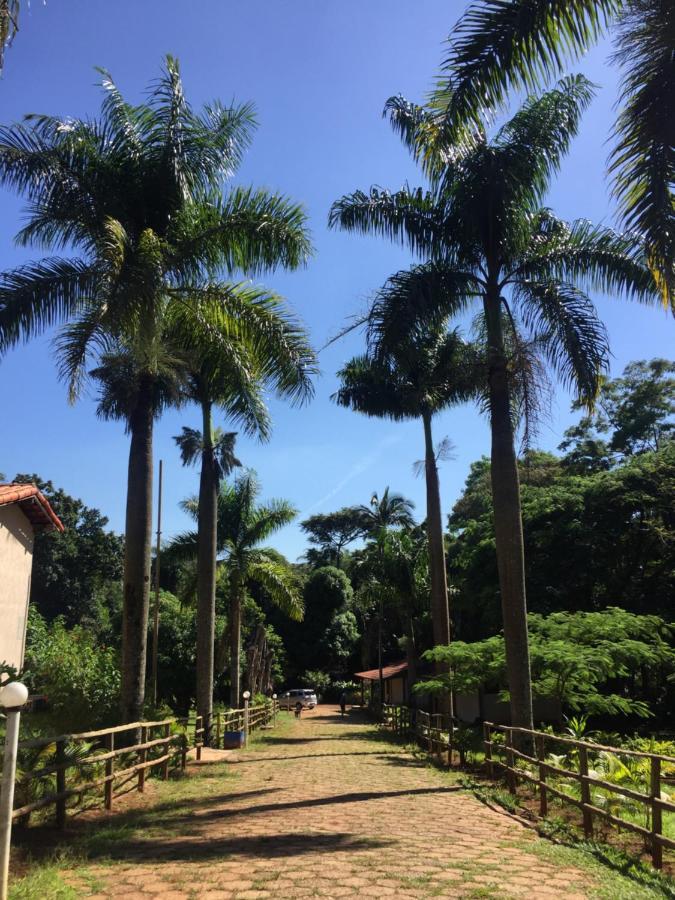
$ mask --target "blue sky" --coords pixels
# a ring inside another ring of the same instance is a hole
[[[331,202],[342,194],[375,183],[393,188],[420,180],[414,165],[380,114],[385,99],[396,92],[421,101],[438,67],[443,41],[464,5],[446,0],[343,0],[340,4],[303,0],[194,0],[189,5],[172,0],[51,0],[45,5],[37,0],[22,14],[21,31],[6,57],[5,73],[0,83],[0,122],[8,123],[31,111],[73,116],[96,115],[99,103],[94,66],[108,67],[129,99],[138,100],[167,52],[180,58],[187,95],[195,107],[213,98],[255,101],[260,126],[237,180],[281,191],[306,204],[317,254],[303,272],[270,274],[263,282],[285,295],[309,328],[315,347],[321,347],[392,273],[412,262],[408,253],[382,240],[327,231],[326,220]],[[240,439],[239,458],[259,472],[266,495],[291,499],[302,516],[364,501],[387,484],[415,500],[420,517],[424,514],[424,484],[413,473],[413,463],[423,455],[421,426],[368,419],[335,407],[328,399],[336,387],[335,371],[363,345],[356,333],[322,352],[314,402],[299,410],[270,400],[276,429],[268,445]],[[5,428],[0,453],[0,470],[10,477],[17,472],[36,472],[103,511],[114,529],[123,529],[128,441],[120,424],[99,422],[91,396],[70,407],[55,373],[49,335],[9,354],[0,364],[0,407]],[[595,48],[577,67],[600,86],[597,97],[551,194],[549,204],[559,215],[613,223],[604,167],[616,93],[616,73],[605,64],[609,46]],[[610,333],[614,376],[632,359],[672,355],[675,324],[664,312],[598,296],[597,305]],[[449,510],[461,489],[471,461],[490,450],[487,426],[472,407],[445,412],[436,422],[436,439],[447,436],[456,444],[455,459],[444,463],[441,473],[444,512]],[[165,461],[164,532],[167,537],[188,525],[177,501],[198,489],[197,471],[182,469],[172,437],[183,424],[200,427],[196,408],[166,414],[156,428],[155,455]],[[0,266],[8,268],[39,253],[13,247],[13,237],[21,223],[21,200],[6,191],[0,192]],[[554,450],[571,420],[568,395],[556,389],[548,420],[541,429],[540,446]],[[293,560],[305,550],[305,539],[296,524],[279,533],[273,543]]]

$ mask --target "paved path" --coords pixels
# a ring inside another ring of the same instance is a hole
[[[593,896],[594,878],[585,871],[566,867],[535,851],[542,840],[510,818],[488,808],[453,784],[450,778],[409,755],[400,746],[384,741],[374,726],[355,712],[342,721],[334,708],[321,707],[268,738],[262,748],[207,767],[187,781],[204,781],[204,790],[167,807],[166,820],[157,820],[157,802],[171,795],[168,784],[155,804],[154,817],[129,843],[113,864],[89,864],[85,881],[75,869],[69,880],[79,895],[99,898],[124,896],[128,900],[140,900],[154,894],[168,900],[322,897],[328,898],[525,897],[562,897],[572,900]]]

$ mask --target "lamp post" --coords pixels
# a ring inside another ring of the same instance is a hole
[[[277,727],[276,726],[277,699],[277,694],[273,693],[272,697],[273,701],[273,728]]]
[[[247,748],[249,729],[249,700],[251,695],[249,690],[243,692],[244,706],[244,748]]]
[[[12,818],[20,718],[20,712],[28,698],[28,689],[21,682],[11,682],[0,688],[0,706],[4,707],[6,714],[6,733],[0,793],[0,900],[7,900]]]

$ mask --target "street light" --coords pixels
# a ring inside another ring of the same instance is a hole
[[[20,713],[28,698],[28,689],[21,682],[11,682],[0,688],[0,706],[4,707],[6,714],[6,733],[0,793],[0,900],[7,900],[12,817],[19,731]]]
[[[244,707],[244,748],[246,748],[248,743],[249,723],[249,700],[251,695],[249,690],[243,691]]]

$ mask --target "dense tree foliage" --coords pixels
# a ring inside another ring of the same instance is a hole
[[[597,716],[630,715],[645,718],[659,712],[666,722],[672,714],[672,674],[675,670],[674,630],[663,619],[653,615],[636,615],[610,606],[601,612],[560,612],[545,616],[530,613],[528,621],[532,659],[533,690],[535,695],[558,701],[565,712],[580,712]],[[459,641],[446,647],[429,650],[425,655],[428,659],[441,659],[450,665],[451,675],[444,679],[438,677],[420,684],[420,690],[447,691],[449,685],[462,692],[485,688],[493,690],[507,690],[504,639],[501,635],[473,643]]]
[[[121,583],[123,559],[123,538],[106,529],[109,520],[97,509],[86,506],[83,502],[35,474],[18,474],[13,481],[23,483],[35,483],[44,494],[65,526],[64,533],[54,531],[36,535],[34,547],[30,600],[31,604],[49,621],[60,615],[68,627],[78,624],[85,626],[95,635],[110,636],[113,619],[118,627],[117,615],[121,607]]]
[[[300,523],[302,529],[308,535],[308,539],[313,546],[308,552],[308,561],[321,565],[334,565],[340,567],[344,549],[361,535],[363,530],[363,521],[359,510],[355,507],[344,507],[332,513],[312,515]]]
[[[113,648],[98,644],[89,628],[78,625],[69,630],[60,616],[49,624],[36,609],[30,609],[26,641],[25,678],[32,691],[46,697],[50,714],[60,730],[87,730],[94,727],[113,724],[117,721],[120,686],[121,682],[118,655]]]
[[[657,360],[630,364],[621,378],[605,383],[595,418],[583,417],[579,425],[569,430],[561,447],[567,451],[564,456],[528,451],[519,462],[530,610],[543,613],[566,610],[599,610],[611,604],[638,613],[653,613],[668,616],[675,590],[675,444],[668,437],[672,430],[675,384],[668,374],[673,365]],[[485,458],[473,465],[464,490],[449,518],[450,539],[448,557],[450,582],[455,586],[458,636],[469,641],[499,631],[499,596],[495,561],[489,461]]]

